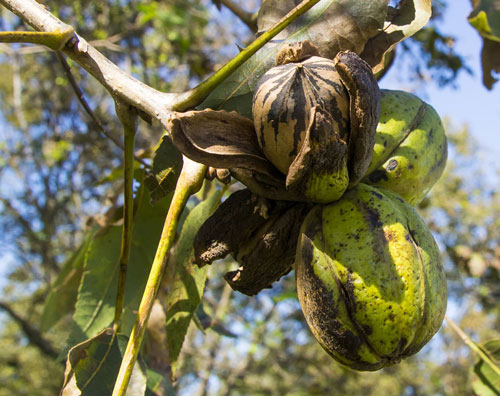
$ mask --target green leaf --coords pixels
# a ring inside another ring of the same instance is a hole
[[[69,351],[66,366],[65,378],[62,392],[62,396],[74,396],[78,395],[87,396],[109,396],[112,392],[114,385],[127,344],[129,338],[123,334],[114,335],[112,329],[104,329],[98,335],[75,346]],[[145,363],[139,358],[139,364],[135,365],[126,394],[132,396],[144,395],[146,391],[147,377]]]
[[[500,0],[480,0],[476,2],[474,9],[468,17],[469,23],[485,38],[495,41],[500,42]]]
[[[182,345],[190,323],[201,301],[207,274],[207,266],[199,268],[194,264],[193,255],[193,244],[196,233],[205,220],[212,214],[220,200],[221,196],[221,191],[214,191],[210,196],[190,211],[183,225],[178,244],[175,250],[173,264],[175,271],[166,302],[166,326],[168,355],[172,370],[172,375],[174,379],[178,360]]]
[[[200,108],[224,109],[229,111],[234,110],[244,116],[251,118],[251,109],[253,93],[258,81],[265,72],[274,66],[277,52],[287,43],[302,41],[308,39],[319,45],[322,56],[332,57],[340,50],[349,50],[361,51],[368,39],[376,35],[383,25],[387,10],[388,0],[365,1],[341,0],[322,0],[302,16],[287,27],[284,32],[267,44],[239,68],[211,93],[207,99],[201,104]],[[298,3],[294,0],[268,0],[262,7],[259,17],[259,30],[266,29]]]
[[[87,236],[82,244],[66,262],[54,282],[51,286],[49,294],[45,302],[40,325],[41,330],[45,332],[47,331],[66,315],[73,311],[78,294],[78,290],[83,272],[84,264],[85,254],[92,239],[95,229],[93,229]]]
[[[153,160],[153,169],[152,173],[148,173],[144,181],[146,186],[150,192],[151,198],[151,204],[153,205],[159,200],[174,191],[182,166],[182,155],[175,147],[168,136],[164,136],[159,146],[155,152],[155,156]]]
[[[474,365],[473,371],[474,375],[472,385],[475,393],[479,396],[500,396],[500,376],[491,366],[481,359]],[[495,339],[487,342],[480,346],[482,350],[486,353],[496,366],[500,369],[500,339]]]
[[[73,327],[68,340],[69,347],[95,335],[113,321],[117,286],[119,257],[120,251],[122,227],[114,225],[96,232],[86,251],[84,266],[84,273],[78,293],[78,297],[73,318]],[[148,194],[144,194],[140,203],[134,219],[133,233],[125,295],[123,321],[123,332],[131,328],[144,289],[160,236],[170,199],[161,201],[153,207],[149,203]]]
[[[163,375],[153,370],[147,368],[147,385],[146,396],[175,396],[176,394],[175,390],[172,386],[169,380]]]

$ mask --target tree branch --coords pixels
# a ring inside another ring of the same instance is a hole
[[[142,343],[148,319],[150,314],[160,285],[161,279],[167,264],[167,254],[173,243],[180,217],[189,197],[200,189],[204,179],[206,167],[188,159],[184,158],[182,171],[179,177],[165,221],[161,237],[145,288],[136,318],[121,364],[112,395],[115,396],[124,396],[126,392],[131,376],[133,368],[137,359]]]
[[[21,328],[24,333],[31,343],[37,347],[45,354],[50,357],[55,359],[60,353],[54,348],[50,342],[43,337],[41,333],[26,320],[17,314],[7,303],[0,301],[0,309],[4,310]]]
[[[123,223],[119,264],[120,270],[118,278],[117,294],[115,306],[114,329],[117,333],[121,328],[121,321],[125,295],[126,278],[127,274],[132,239],[133,219],[134,204],[133,197],[134,155],[134,142],[138,124],[138,117],[136,109],[127,104],[119,102],[115,102],[116,113],[123,126],[125,146],[124,155],[124,188],[123,195],[124,199],[123,210]]]
[[[210,94],[212,90],[222,82],[264,45],[293,21],[316,4],[320,0],[304,0],[267,31],[258,38],[209,78],[191,90],[181,93],[163,93],[158,91],[134,78],[126,73],[99,52],[84,39],[76,34],[71,38],[61,50],[97,79],[110,93],[114,99],[130,104],[151,117],[159,120],[162,125],[166,127],[170,110],[184,111],[197,105]],[[61,32],[65,34],[70,31],[74,32],[73,28],[61,21],[35,0],[0,0],[1,4],[18,16],[22,20],[37,30],[43,32]]]
[[[145,113],[159,120],[162,124],[166,126],[169,113],[174,104],[187,94],[180,94],[162,93],[144,84],[123,71],[93,47],[84,39],[75,33],[74,38],[69,41],[62,51],[80,65],[103,85],[113,97],[124,102],[129,103]],[[0,0],[0,3],[36,30],[43,32],[66,31],[73,28],[61,21],[47,10],[44,6],[33,0]]]

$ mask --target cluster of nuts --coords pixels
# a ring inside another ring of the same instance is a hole
[[[225,276],[234,289],[252,296],[295,268],[299,300],[312,333],[324,349],[339,363],[358,370],[375,370],[396,363],[420,350],[441,326],[446,306],[446,282],[438,248],[429,230],[412,206],[420,202],[442,173],[447,157],[446,137],[439,117],[431,107],[413,95],[404,92],[380,90],[369,66],[353,52],[340,52],[333,61],[319,57],[309,41],[286,47],[277,57],[277,65],[262,77],[253,96],[253,122],[235,113],[208,110],[174,114],[170,122],[172,142],[188,157],[217,169],[214,173],[229,174],[249,187],[231,195],[199,230],[195,243],[195,255],[199,265],[208,264],[231,253],[241,265]]]

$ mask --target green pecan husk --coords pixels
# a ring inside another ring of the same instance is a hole
[[[299,300],[310,329],[323,348],[338,362],[353,369],[373,371],[397,363],[402,359],[419,351],[440,328],[446,308],[446,281],[439,252],[432,235],[414,209],[399,196],[387,190],[360,184],[334,203],[327,205],[317,205],[309,212],[301,228],[295,266]]]

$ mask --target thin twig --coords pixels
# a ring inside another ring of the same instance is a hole
[[[135,108],[129,105],[117,101],[115,106],[117,115],[123,125],[125,146],[124,155],[124,188],[123,223],[119,264],[119,270],[116,301],[115,307],[114,326],[115,332],[119,332],[121,328],[121,320],[124,302],[127,271],[130,253],[130,248],[132,240],[133,216],[134,205],[133,200],[134,153],[134,143],[138,122],[138,116]]]
[[[105,136],[114,144],[123,151],[125,150],[125,146],[121,142],[121,141],[106,131],[106,130],[89,105],[85,98],[84,94],[82,90],[76,81],[72,73],[69,65],[61,52],[57,50],[56,54],[71,85],[76,95],[78,100],[86,112],[90,117],[104,136]],[[139,157],[134,154],[134,159],[143,165],[147,168],[153,168],[149,164]]]
[[[56,51],[62,49],[64,46],[74,34],[74,29],[67,25],[62,29],[56,29],[52,31],[44,31],[40,32],[24,31],[4,32],[0,32],[0,42],[9,43],[23,43],[42,44]]]
[[[195,396],[206,396],[208,382],[212,373],[216,357],[220,342],[220,336],[217,332],[213,331],[208,334],[206,341],[203,344],[205,350],[208,350],[208,356],[203,361],[203,366],[200,371],[201,381]],[[232,293],[232,289],[228,283],[225,283],[219,300],[218,301],[212,320],[214,322],[223,318],[229,309],[229,300]]]
[[[461,339],[473,352],[477,353],[484,362],[500,377],[500,367],[494,363],[485,351],[478,345],[452,320],[448,316],[444,316],[448,324],[457,334]]]
[[[125,395],[132,372],[134,366],[137,359],[150,313],[159,288],[162,276],[165,270],[167,254],[174,240],[180,216],[190,196],[195,193],[201,188],[206,170],[206,166],[194,162],[184,157],[183,168],[178,180],[174,194],[169,208],[160,240],[141,302],[134,326],[132,330],[128,344],[122,360],[120,368],[112,395],[115,396],[121,396]]]

